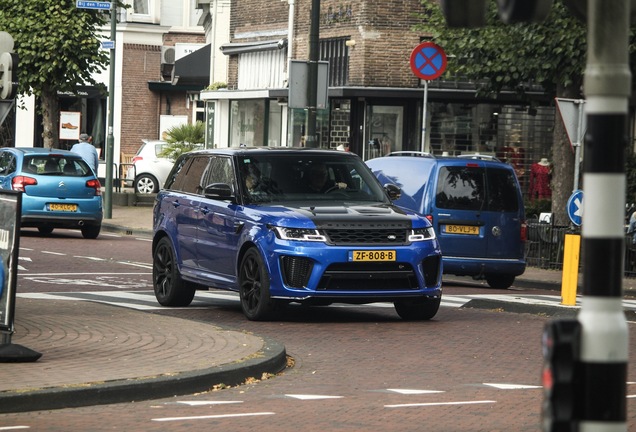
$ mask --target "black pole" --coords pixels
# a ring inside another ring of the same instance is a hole
[[[319,147],[316,135],[317,123],[317,88],[318,74],[319,46],[320,0],[312,0],[311,17],[309,39],[309,60],[307,90],[307,98],[308,102],[305,145],[307,147]]]

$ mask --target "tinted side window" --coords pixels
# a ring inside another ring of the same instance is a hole
[[[493,211],[516,212],[519,208],[519,204],[517,194],[516,180],[511,170],[501,169],[487,169],[488,198],[488,210]]]
[[[5,152],[0,155],[0,175],[7,175],[15,172],[16,168],[16,163],[15,156],[9,152]]]
[[[183,169],[184,173],[179,189],[188,193],[201,194],[203,191],[203,182],[201,181],[205,171],[208,161],[207,157],[200,156],[191,158],[191,163],[189,164]]]
[[[449,166],[440,168],[436,194],[436,206],[440,208],[460,210],[479,210],[484,209],[485,194],[484,181],[484,168],[474,167]]]
[[[207,186],[214,183],[224,183],[234,187],[234,175],[230,158],[224,157],[214,156],[209,159],[209,164],[204,177],[203,185]]]

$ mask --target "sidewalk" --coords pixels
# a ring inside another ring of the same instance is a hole
[[[11,345],[0,345],[0,356],[7,363],[0,367],[0,413],[43,410],[150,399],[207,391],[219,384],[231,386],[240,384],[250,377],[260,377],[265,373],[275,374],[284,369],[287,361],[285,347],[276,341],[199,322],[90,302],[58,301],[19,298],[16,302],[15,331],[10,340]],[[136,207],[112,207],[112,218],[104,220],[102,232],[117,232],[125,235],[152,236],[152,206]],[[31,350],[42,355],[36,362],[18,362],[25,352],[32,356]]]
[[[198,322],[97,303],[64,301],[19,298],[16,304],[15,334],[11,338],[12,345],[0,345],[0,359],[6,354],[5,348],[25,348],[43,354],[36,362],[13,362],[0,368],[0,413],[53,409],[149,399],[206,391],[218,384],[237,385],[252,377],[260,377],[264,373],[277,373],[286,367],[286,350],[279,342]],[[116,232],[125,235],[148,237],[152,236],[152,206],[112,206],[112,217],[103,221],[102,232]],[[560,290],[561,272],[528,268],[523,276],[517,278],[515,286]],[[636,293],[635,280],[625,279],[625,290]],[[485,304],[477,307],[502,307]]]

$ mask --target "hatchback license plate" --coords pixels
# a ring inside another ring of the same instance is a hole
[[[77,210],[77,204],[66,204],[50,203],[49,206],[49,211],[53,211],[72,212],[76,212]]]
[[[479,226],[453,225],[446,225],[444,232],[450,234],[462,234],[475,235],[479,235]]]
[[[396,250],[370,250],[368,251],[352,251],[352,261],[396,261]]]

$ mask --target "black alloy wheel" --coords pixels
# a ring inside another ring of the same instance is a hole
[[[264,262],[257,249],[253,247],[246,251],[241,262],[239,270],[239,289],[241,305],[244,314],[249,320],[258,321],[271,319],[274,315],[278,308],[276,301],[271,299],[269,291],[270,283],[270,278]]]
[[[181,276],[178,269],[175,254],[171,242],[166,236],[160,240],[155,249],[153,255],[153,287],[157,301],[163,306],[178,307],[188,306],[193,300],[196,290],[193,286],[182,280]]]

